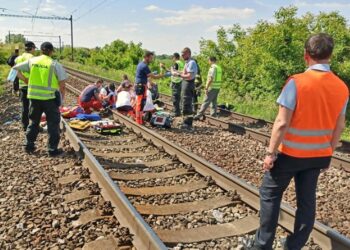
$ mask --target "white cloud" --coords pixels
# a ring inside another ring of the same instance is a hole
[[[207,22],[217,20],[232,19],[230,20],[245,19],[250,17],[255,13],[255,9],[245,8],[241,9],[232,7],[224,8],[226,7],[206,8],[199,6],[193,6],[188,9],[184,10],[175,10],[163,9],[153,5],[152,5],[145,8],[146,10],[151,11],[156,11],[161,13],[174,14],[169,16],[155,18],[155,21],[162,25],[166,25],[170,26],[177,25],[202,22]]]
[[[295,3],[296,6],[301,7],[314,7],[330,9],[340,9],[338,10],[345,8],[350,8],[350,3],[329,2],[309,2],[297,0]]]
[[[157,6],[153,5],[148,5],[150,6],[147,6],[146,5],[145,10],[150,11],[154,11],[159,10],[161,9]]]
[[[124,28],[122,30],[123,32],[128,33],[134,33],[139,31],[139,28],[140,24],[135,22],[131,23],[128,23],[124,24]]]
[[[66,14],[67,13],[67,9],[64,5],[56,3],[56,1],[54,0],[46,0],[40,5],[39,12],[40,12],[52,14],[56,14],[59,13],[58,15]]]

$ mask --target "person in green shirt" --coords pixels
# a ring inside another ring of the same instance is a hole
[[[25,132],[29,124],[29,99],[27,98],[28,86],[23,80],[19,80],[20,95],[20,99],[22,104],[21,117],[22,127]],[[34,43],[28,40],[25,44],[25,51],[22,55],[18,56],[15,60],[16,65],[24,62],[30,60],[28,59],[32,58],[36,47]],[[28,78],[29,77],[29,73],[27,73],[23,72],[23,75]]]
[[[175,73],[182,72],[184,68],[184,62],[180,60],[180,56],[177,52],[173,54],[173,58],[172,58],[174,63],[171,69],[172,76],[171,77],[172,100],[174,109],[173,112],[173,116],[177,117],[182,115],[181,114],[180,104],[181,100],[181,92],[182,78],[175,74]]]
[[[220,91],[222,80],[222,68],[218,65],[216,63],[216,57],[213,56],[209,58],[209,63],[211,66],[208,72],[208,75],[205,90],[205,95],[206,93],[205,99],[199,111],[195,117],[194,118],[195,120],[199,120],[204,117],[205,112],[206,110],[209,106],[211,103],[211,113],[210,111],[211,116],[217,116],[217,101],[218,95]]]

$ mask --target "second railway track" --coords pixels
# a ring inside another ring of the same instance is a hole
[[[206,121],[210,124],[229,131],[234,133],[243,134],[247,135],[248,137],[261,142],[267,145],[269,141],[270,136],[269,132],[272,127],[272,123],[259,119],[249,116],[237,113],[224,110],[220,110],[224,117],[216,118],[208,116],[207,117]],[[339,143],[339,147],[333,156],[332,165],[343,169],[348,172],[350,172],[350,142],[342,140]],[[68,73],[73,76],[90,82],[96,80],[97,78],[101,78],[108,82],[114,82],[115,84],[119,84],[119,82],[107,78],[94,75],[68,67],[65,67]],[[172,109],[172,105],[170,102],[171,99],[170,96],[162,94],[160,98],[164,101],[166,108]]]
[[[153,131],[138,125],[126,117],[114,112],[114,118],[125,127],[124,135],[118,137],[97,135],[92,133],[75,133],[63,122],[66,135],[74,146],[76,150],[80,152],[93,177],[102,189],[101,193],[105,199],[111,201],[117,219],[135,235],[134,245],[139,249],[164,249],[175,246],[179,249],[197,247],[201,249],[223,249],[248,243],[258,225],[257,213],[259,200],[257,189],[238,178],[226,173],[214,165],[168,141]],[[328,227],[317,222],[312,233],[314,241],[309,243],[310,248],[316,248],[316,244],[323,249],[350,249],[350,240]],[[279,223],[283,230],[279,229],[279,236],[292,229],[295,210],[283,204]],[[68,85],[70,91],[77,95],[79,91]]]

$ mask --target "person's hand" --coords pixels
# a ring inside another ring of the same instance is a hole
[[[323,173],[327,172],[330,168],[330,166],[329,166],[325,168],[323,168],[321,169],[321,173]]]
[[[29,81],[28,78],[25,78],[24,81],[27,85]]]
[[[263,165],[263,167],[264,171],[268,171],[272,169],[274,167],[274,163],[276,159],[276,156],[274,155],[267,155],[264,160]]]

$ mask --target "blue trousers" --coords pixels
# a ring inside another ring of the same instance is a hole
[[[287,237],[286,245],[286,249],[291,250],[300,250],[306,243],[314,225],[316,206],[316,188],[320,170],[329,166],[331,157],[307,158],[297,158],[282,154],[279,154],[273,168],[264,175],[262,184],[260,188],[260,227],[256,233],[254,245],[255,249],[271,250],[278,222],[279,213],[282,196],[289,184],[292,178],[294,178],[297,203],[297,208],[294,226],[294,232]]]

